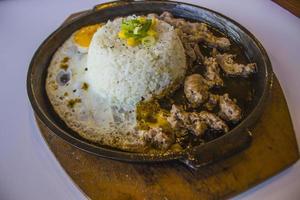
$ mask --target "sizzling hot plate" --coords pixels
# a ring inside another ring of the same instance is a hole
[[[137,2],[118,1],[98,5],[94,9],[83,12],[82,14],[61,26],[44,41],[36,52],[30,64],[27,80],[27,87],[28,95],[34,110],[39,119],[53,132],[69,143],[85,151],[104,157],[118,160],[134,162],[155,162],[162,161],[179,160],[183,162],[194,169],[231,155],[247,147],[251,141],[251,135],[249,129],[259,117],[263,109],[272,85],[272,68],[268,57],[264,49],[257,39],[248,31],[238,23],[218,13],[205,8],[185,3],[168,1],[139,1]],[[170,11],[174,16],[188,19],[188,20],[205,22],[223,33],[243,49],[245,54],[251,62],[256,62],[258,66],[258,71],[253,80],[255,92],[253,100],[253,107],[247,116],[234,128],[226,134],[214,140],[199,146],[194,147],[181,152],[177,152],[166,154],[148,154],[127,152],[92,143],[82,138],[68,127],[64,123],[53,110],[45,91],[45,83],[47,68],[55,51],[68,39],[73,32],[86,25],[102,22],[121,16],[125,16],[133,14],[161,13],[164,11]]]

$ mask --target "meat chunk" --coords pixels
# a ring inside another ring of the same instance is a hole
[[[197,60],[197,56],[195,50],[194,51],[194,46],[197,44],[193,43],[186,43],[188,42],[184,43],[183,44],[185,51],[185,52],[187,59],[188,63],[187,63],[189,68],[191,68],[196,60]]]
[[[178,130],[184,132],[189,131],[193,133],[194,135],[199,136],[203,135],[205,131],[206,131],[208,127],[212,129],[221,131],[228,132],[229,129],[225,122],[216,115],[212,113],[205,111],[201,111],[200,113],[194,112],[186,112],[181,108],[175,105],[173,105],[171,111],[171,115],[167,119],[173,128],[178,131]]]
[[[242,116],[240,107],[231,99],[230,99],[228,94],[224,94],[223,96],[220,96],[219,101],[220,110],[219,115],[221,118],[227,121],[237,122],[237,121],[241,120]]]
[[[152,18],[159,18],[159,15],[155,13],[149,13],[147,16],[147,17]]]
[[[234,61],[235,55],[225,53],[223,54],[218,54],[216,55],[216,59],[218,63],[223,70],[227,75],[238,76],[244,76],[246,77],[255,72],[256,72],[256,65],[255,63],[245,64],[247,65],[236,63]]]
[[[203,134],[207,128],[207,126],[202,119],[200,119],[197,113],[191,113],[185,112],[182,108],[172,104],[172,108],[170,112],[171,113],[169,117],[167,119],[171,126],[179,135],[180,136],[186,135],[188,130],[189,131],[193,133],[194,135],[199,136]]]
[[[186,54],[187,58],[187,63],[189,67],[192,67],[195,61],[203,62],[204,58],[200,50],[198,42],[202,42],[206,43],[210,46],[219,48],[226,49],[230,46],[230,42],[227,38],[214,36],[212,32],[210,31],[205,23],[189,22],[181,18],[174,18],[172,14],[168,12],[163,12],[159,18],[173,26],[176,29],[177,33],[181,40],[185,49]]]
[[[212,113],[205,111],[201,111],[199,114],[199,118],[203,121],[212,129],[221,131],[228,132],[229,129],[225,122],[220,118],[216,115]]]
[[[185,33],[190,34],[195,32],[199,30],[207,30],[206,24],[202,23],[193,23],[189,22],[182,18],[174,18],[174,16],[169,12],[165,11],[158,17],[162,20],[173,26],[174,28],[178,28],[182,30]]]
[[[182,39],[184,40],[182,41],[196,42],[196,43],[200,42],[204,42],[208,44],[208,45],[212,47],[216,47],[224,49],[226,49],[230,46],[230,42],[227,38],[223,37],[218,37],[216,36],[210,31],[205,23],[197,23],[187,22],[186,20],[179,18],[174,18],[172,14],[168,12],[165,12],[160,15],[160,19],[161,19],[170,24],[176,28],[181,29],[181,31],[186,34],[185,35]]]
[[[210,53],[211,57],[214,57],[215,58],[218,53],[219,55],[219,51],[215,48],[214,47]]]
[[[205,61],[204,60],[204,57],[200,49],[198,44],[195,44],[193,48],[194,51],[196,55],[198,60],[201,62]]]
[[[210,57],[204,59],[204,65],[206,69],[205,76],[206,80],[207,80],[210,87],[217,86],[223,86],[223,81],[220,76],[220,69],[216,60],[216,58]]]
[[[208,101],[204,104],[204,106],[207,110],[212,111],[216,106],[217,104],[218,106],[219,99],[219,95],[211,94],[210,93]]]
[[[188,113],[184,112],[182,108],[175,105],[172,105],[172,108],[170,112],[170,116],[167,119],[167,120],[173,129],[175,133],[178,137],[184,136],[184,135],[188,134],[188,129],[186,128],[186,124],[189,120],[189,118]]]
[[[170,115],[167,119],[167,120],[170,124],[173,129],[178,130],[176,129],[181,129],[185,127],[185,122],[188,121],[188,113],[183,111],[184,110],[180,107],[173,104],[171,109],[170,111]]]
[[[190,41],[184,38],[187,38],[187,34],[182,32],[182,30],[177,28],[176,30],[178,35],[180,38],[182,42],[186,54],[188,67],[191,68],[193,65],[195,61],[202,62],[203,62],[204,57],[201,52],[198,43],[193,41]]]
[[[159,127],[154,127],[156,128],[151,128],[148,130],[140,130],[139,133],[140,134],[143,136],[146,142],[159,149],[165,150],[169,148],[175,141],[174,133],[173,135],[172,133],[163,131],[163,129]]]
[[[205,31],[207,32],[198,32],[198,34],[195,34],[194,39],[200,42],[204,42],[211,47],[214,47],[222,49],[228,49],[230,45],[230,40],[224,37],[218,37],[214,35],[209,31]]]
[[[207,84],[204,78],[199,74],[193,74],[187,77],[186,78],[184,84],[184,92],[187,99],[190,103],[191,103],[192,107],[197,107],[199,106],[207,100],[209,95],[208,89],[209,89]]]
[[[191,123],[187,124],[188,131],[189,129],[194,135],[199,136],[203,135],[204,133],[207,129],[208,128],[206,123],[200,118],[199,119],[198,113],[192,112],[191,114],[190,112],[189,118],[190,122]]]
[[[169,12],[166,11],[164,12],[159,16],[161,19],[165,19],[167,21],[173,19],[173,15]]]
[[[219,37],[213,36],[212,38],[210,34],[210,38],[206,39],[210,45],[210,46],[219,48],[224,49],[228,49],[230,45],[230,42],[228,38],[223,37]]]

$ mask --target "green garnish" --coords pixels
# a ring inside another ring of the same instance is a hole
[[[150,46],[154,44],[155,42],[155,38],[152,36],[147,36],[143,38],[142,37],[142,41],[141,39],[142,44],[146,46]]]
[[[120,32],[118,34],[119,38],[123,39],[127,41],[127,45],[132,46],[134,46],[140,43],[141,43],[148,46],[154,44],[155,42],[156,31],[153,29],[156,22],[156,19],[148,19],[144,17],[138,17],[138,18],[127,20],[123,19],[122,21],[121,28]]]

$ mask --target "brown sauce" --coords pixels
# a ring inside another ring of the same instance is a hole
[[[249,114],[253,107],[253,98],[255,92],[253,82],[253,75],[249,77],[230,77],[225,75],[221,69],[221,77],[224,82],[224,86],[219,88],[213,88],[209,91],[214,94],[221,94],[228,93],[230,97],[237,100],[237,103],[242,110],[243,119],[239,123]],[[172,105],[173,104],[182,105],[186,111],[197,111],[206,110],[203,106],[195,109],[190,107],[188,102],[184,94],[183,87],[184,86],[180,86],[174,93],[167,97],[163,98],[158,101],[162,109],[170,110]],[[190,134],[181,138],[177,138],[177,142],[184,148],[191,146],[199,145],[203,143],[208,142],[217,138],[224,134],[223,132],[211,130],[207,130],[203,136],[199,138]],[[243,51],[234,41],[230,40],[231,44],[230,49],[225,51],[236,55],[236,60],[237,62],[245,64],[250,62],[246,56]],[[204,76],[205,68],[203,65],[199,63],[195,63],[193,68],[186,73],[189,74],[198,73]],[[200,44],[199,46],[204,56],[209,57],[213,49],[204,44]],[[210,29],[214,35],[219,36],[227,37],[218,31],[210,27]],[[231,123],[227,123],[231,130],[232,129],[239,124],[237,123],[235,124]],[[219,110],[217,108],[213,110],[213,113],[217,113]]]

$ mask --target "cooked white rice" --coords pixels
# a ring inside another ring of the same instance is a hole
[[[118,34],[122,20],[122,17],[115,20],[107,22],[107,24],[97,31],[93,37],[89,50],[87,63],[89,80],[92,88],[98,94],[104,95],[110,99],[112,104],[127,110],[134,109],[136,104],[142,99],[148,100],[154,95],[161,95],[171,91],[184,77],[186,69],[186,63],[184,49],[180,40],[173,27],[165,22],[159,20],[156,26],[158,34],[158,40],[154,45],[147,47],[140,45],[133,47],[128,47],[123,40],[118,38]]]

